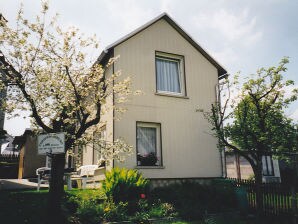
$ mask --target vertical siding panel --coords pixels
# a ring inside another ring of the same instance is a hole
[[[142,169],[143,174],[150,178],[174,178],[197,177],[221,177],[221,168],[219,152],[216,147],[217,140],[210,135],[210,126],[201,113],[195,111],[197,108],[209,110],[212,102],[214,102],[215,96],[214,88],[217,83],[217,69],[189,43],[172,27],[165,20],[161,20],[117,46],[114,48],[115,55],[120,55],[120,59],[116,62],[115,67],[116,71],[121,69],[124,77],[130,75],[133,82],[133,88],[142,90],[144,94],[140,96],[133,97],[130,102],[124,106],[129,110],[123,115],[121,120],[115,123],[115,133],[116,137],[123,137],[128,143],[133,145],[135,150],[136,141],[135,130],[136,121],[153,122],[157,122],[161,123],[162,135],[162,149],[164,169]],[[185,65],[186,87],[188,99],[155,95],[156,86],[155,73],[155,51],[166,52],[185,56]],[[136,166],[135,153],[122,164],[118,163],[115,165],[133,168]]]

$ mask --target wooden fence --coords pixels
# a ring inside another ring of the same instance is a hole
[[[290,186],[283,185],[279,183],[263,183],[261,188],[263,195],[263,209],[262,213],[266,215],[283,216],[290,216],[296,214],[298,205],[297,202],[297,196],[296,192],[292,193]],[[247,180],[243,180],[231,178],[226,178],[234,183],[235,187],[244,188],[246,191],[247,200],[250,211],[256,211],[256,185],[254,181]]]
[[[0,154],[0,162],[3,162],[14,163],[19,161],[19,155],[17,154]]]
[[[20,155],[14,155],[12,154],[8,155],[4,154],[0,154],[0,179],[12,179],[17,178],[18,174],[19,156]]]

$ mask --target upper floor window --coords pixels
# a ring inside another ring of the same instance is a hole
[[[184,68],[184,60],[183,56],[170,54],[166,53],[156,52],[155,60],[156,64],[156,82],[157,86],[156,88],[158,93],[172,94],[176,95],[180,95],[184,96],[185,95],[185,91]]]

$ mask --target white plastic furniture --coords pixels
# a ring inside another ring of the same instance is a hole
[[[47,167],[41,167],[36,170],[36,174],[38,178],[37,192],[38,191],[40,190],[40,185],[43,183],[49,183],[50,174],[51,170],[51,168]]]

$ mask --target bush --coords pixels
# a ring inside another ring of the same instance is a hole
[[[189,182],[185,182],[181,184],[176,184],[170,185],[166,187],[155,188],[151,193],[152,197],[157,199],[160,198],[164,202],[168,202],[174,205],[175,208],[178,213],[178,215],[185,219],[192,220],[196,220],[201,219],[206,212],[211,213],[222,212],[230,210],[236,208],[237,204],[236,198],[233,187],[230,183],[217,181],[213,181],[211,185],[201,185],[197,183]]]
[[[69,223],[73,223],[92,224],[99,223],[103,218],[103,202],[106,196],[99,190],[92,190],[87,189],[83,190],[73,190],[66,193],[64,201],[63,206],[64,211],[68,218]]]
[[[123,168],[113,168],[112,170],[106,173],[106,178],[103,182],[102,188],[107,197],[111,199],[116,203],[119,203],[120,201],[124,202],[137,201],[140,197],[141,194],[146,192],[146,189],[148,185],[148,180],[144,179],[138,171],[134,170],[130,170]]]
[[[151,216],[149,217],[160,218],[165,218],[163,217],[172,218],[177,216],[177,214],[175,212],[175,210],[172,204],[168,203],[162,203],[159,199],[158,201],[152,204],[148,213]]]
[[[104,211],[103,204],[96,203],[93,201],[85,201],[81,203],[80,202],[80,206],[77,209],[76,214],[82,224],[98,224],[103,219],[104,215]]]
[[[128,219],[127,212],[128,203],[120,202],[116,205],[113,201],[114,200],[108,199],[110,200],[106,200],[103,204],[104,210],[104,216],[103,216],[105,220],[110,222],[115,221],[123,221]]]

